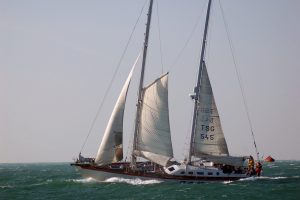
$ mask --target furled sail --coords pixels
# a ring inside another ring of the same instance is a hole
[[[173,156],[173,152],[171,140],[170,127],[169,120],[168,97],[168,74],[165,74],[156,80],[151,84],[143,89],[143,94],[142,107],[140,116],[139,131],[138,131],[136,148],[134,152],[137,156],[143,157],[151,161],[161,165],[166,166],[168,162]]]
[[[138,57],[129,74],[127,79],[122,89],[118,99],[116,103],[110,118],[103,137],[102,141],[98,150],[95,161],[99,165],[104,165],[119,161],[123,159],[123,138],[122,140],[123,134],[123,119],[126,99],[127,93],[130,83],[133,71],[135,66],[138,59]]]
[[[220,120],[213,93],[207,71],[205,64],[204,64],[202,72],[201,80],[200,89],[199,103],[197,109],[197,118],[195,135],[192,154],[197,157],[200,157],[204,155],[208,155],[225,156],[229,155],[227,146],[222,129]]]

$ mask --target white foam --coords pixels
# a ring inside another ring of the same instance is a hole
[[[289,177],[270,177],[270,179],[275,179],[273,180],[281,179],[285,179]]]
[[[247,177],[249,178],[244,178],[237,180],[240,181],[253,181],[257,179],[257,177]]]
[[[282,176],[276,177],[270,177],[263,176],[259,177],[255,177],[258,179],[267,179],[272,180],[285,179],[289,177],[280,177]]]
[[[9,188],[13,188],[13,186],[7,185],[0,185],[0,188],[3,189]]]
[[[250,177],[241,179],[238,181],[252,181],[260,179],[272,180],[285,179],[289,177],[279,177],[281,176],[277,177],[271,177],[262,176],[258,177]]]
[[[91,177],[87,177],[89,178],[75,179],[68,179],[67,182],[71,182],[82,183],[91,183],[100,182],[95,179]]]
[[[223,184],[229,184],[235,181],[223,181]]]
[[[160,183],[162,182],[154,179],[148,180],[143,180],[136,178],[138,179],[128,179],[115,177],[111,177],[113,178],[110,178],[104,181],[104,182],[115,183],[125,183],[133,185],[142,185],[155,184]]]
[[[31,184],[29,185],[32,186],[37,186],[46,185],[50,183],[47,181],[46,182],[42,182]]]

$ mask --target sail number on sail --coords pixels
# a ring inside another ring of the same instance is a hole
[[[202,134],[201,135],[201,140],[214,140],[214,135]]]
[[[214,140],[214,134],[200,134],[201,141],[202,140]],[[211,131],[212,133],[215,129],[214,128],[214,126],[201,125],[201,131],[205,131],[206,132]]]

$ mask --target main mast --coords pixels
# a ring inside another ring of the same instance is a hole
[[[134,154],[134,150],[136,149],[137,143],[137,137],[140,121],[140,117],[142,104],[143,94],[143,89],[144,75],[146,62],[147,52],[148,42],[150,29],[152,10],[153,0],[150,0],[148,12],[147,22],[146,26],[146,30],[144,42],[143,52],[142,67],[141,71],[139,87],[138,94],[138,99],[136,115],[135,122],[135,128],[133,140],[133,145],[132,158],[131,163],[133,167],[135,166],[136,162],[136,157]]]
[[[211,5],[211,0],[209,0],[208,5],[206,16],[205,26],[204,31],[202,45],[200,62],[199,67],[198,77],[197,84],[194,89],[194,108],[192,124],[192,128],[190,144],[188,159],[188,163],[190,163],[194,147],[194,143],[196,128],[196,124],[198,116],[197,115],[198,106],[199,102],[200,90],[200,85],[202,73],[203,66],[205,63],[204,59],[205,53],[206,44],[207,40],[207,34],[209,21]]]

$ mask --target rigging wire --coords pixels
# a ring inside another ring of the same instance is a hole
[[[184,45],[177,55],[174,61],[170,67],[169,71],[171,71],[177,62],[178,62],[182,55],[184,51],[190,42],[199,24],[203,14],[204,14],[204,10],[205,6],[203,6],[199,16],[198,17],[195,24],[194,24],[193,28],[186,41]]]
[[[193,36],[196,31],[197,27],[198,27],[204,13],[205,7],[206,6],[202,6],[202,10],[200,12],[199,16],[198,16],[194,25],[191,32],[190,33],[184,45],[181,49],[177,55],[175,59],[170,67],[169,71],[171,71],[176,64],[180,59],[183,53],[190,42]],[[192,127],[190,126],[189,127],[185,138],[184,149],[184,150],[182,154],[185,160],[188,156],[188,151],[189,146],[190,134],[191,130],[188,130]],[[190,123],[188,124],[192,124],[192,115],[193,111],[191,106],[191,113],[189,121]],[[196,76],[195,78],[195,83],[196,81]]]
[[[225,17],[224,11],[220,0],[219,1],[219,3],[226,31],[227,35],[227,39],[228,39],[232,57],[233,59],[235,70],[238,80],[240,89],[242,96],[243,102],[245,109],[248,121],[249,124],[252,137],[256,153],[257,159],[259,162],[259,154],[258,149],[256,143],[252,122],[250,117],[249,110],[246,99],[241,77],[234,53],[234,50],[232,41],[230,36],[229,27]]]
[[[116,75],[119,70],[121,63],[122,62],[131,40],[133,36],[133,34],[140,19],[146,4],[147,0],[145,0],[144,4],[136,21],[134,25],[128,40],[123,51],[121,56],[119,60],[116,68],[114,71],[113,76],[110,82],[109,81],[109,85],[105,92],[104,96],[98,108],[95,116],[92,122],[87,135],[81,148],[80,151],[81,153],[85,146],[88,139],[93,129],[97,119],[102,109],[103,105],[112,86],[112,84],[115,79]]]
[[[160,46],[160,58],[162,70],[161,74],[162,72],[162,75],[164,71],[163,58],[162,49],[161,34],[160,25],[159,12],[158,5],[158,1],[154,1],[156,2],[157,14],[158,31],[159,42]]]

